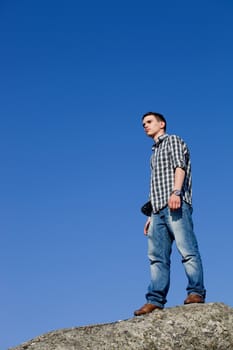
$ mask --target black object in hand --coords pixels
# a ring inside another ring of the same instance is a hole
[[[141,212],[145,215],[147,216],[151,216],[153,209],[150,201],[148,201],[148,202],[144,204],[141,208]]]

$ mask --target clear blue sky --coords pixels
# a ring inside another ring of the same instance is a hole
[[[0,297],[0,349],[7,349],[51,330],[126,319],[132,317],[133,311],[145,302],[144,296],[149,280],[149,264],[147,258],[147,241],[143,234],[144,217],[140,212],[140,207],[147,199],[149,187],[149,161],[152,141],[144,135],[141,125],[141,115],[151,109],[163,113],[168,120],[168,132],[181,136],[189,145],[192,155],[195,228],[203,260],[208,302],[223,302],[233,307],[232,253],[233,237],[230,221],[232,216],[233,82],[233,5],[231,0],[161,1],[116,1],[36,0],[8,1],[0,0],[0,7],[0,213],[1,246],[0,263],[1,292]],[[167,307],[182,304],[186,294],[186,280],[180,258],[174,245],[172,260],[172,277]]]

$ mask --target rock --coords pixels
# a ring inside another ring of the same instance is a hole
[[[233,308],[221,303],[209,303],[205,304],[194,304],[179,306],[162,310],[156,310],[150,314],[139,317],[113,323],[92,325],[75,328],[57,330],[43,335],[9,350],[140,350],[200,350],[204,349],[215,350],[233,350]]]

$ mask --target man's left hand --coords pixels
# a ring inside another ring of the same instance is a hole
[[[180,196],[178,196],[174,194],[172,194],[169,199],[168,204],[169,208],[172,210],[176,210],[180,208],[181,206],[181,200]]]

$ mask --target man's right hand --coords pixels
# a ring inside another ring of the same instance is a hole
[[[144,228],[144,235],[147,235],[148,233],[149,228],[150,224],[151,218],[149,217],[146,222]]]

